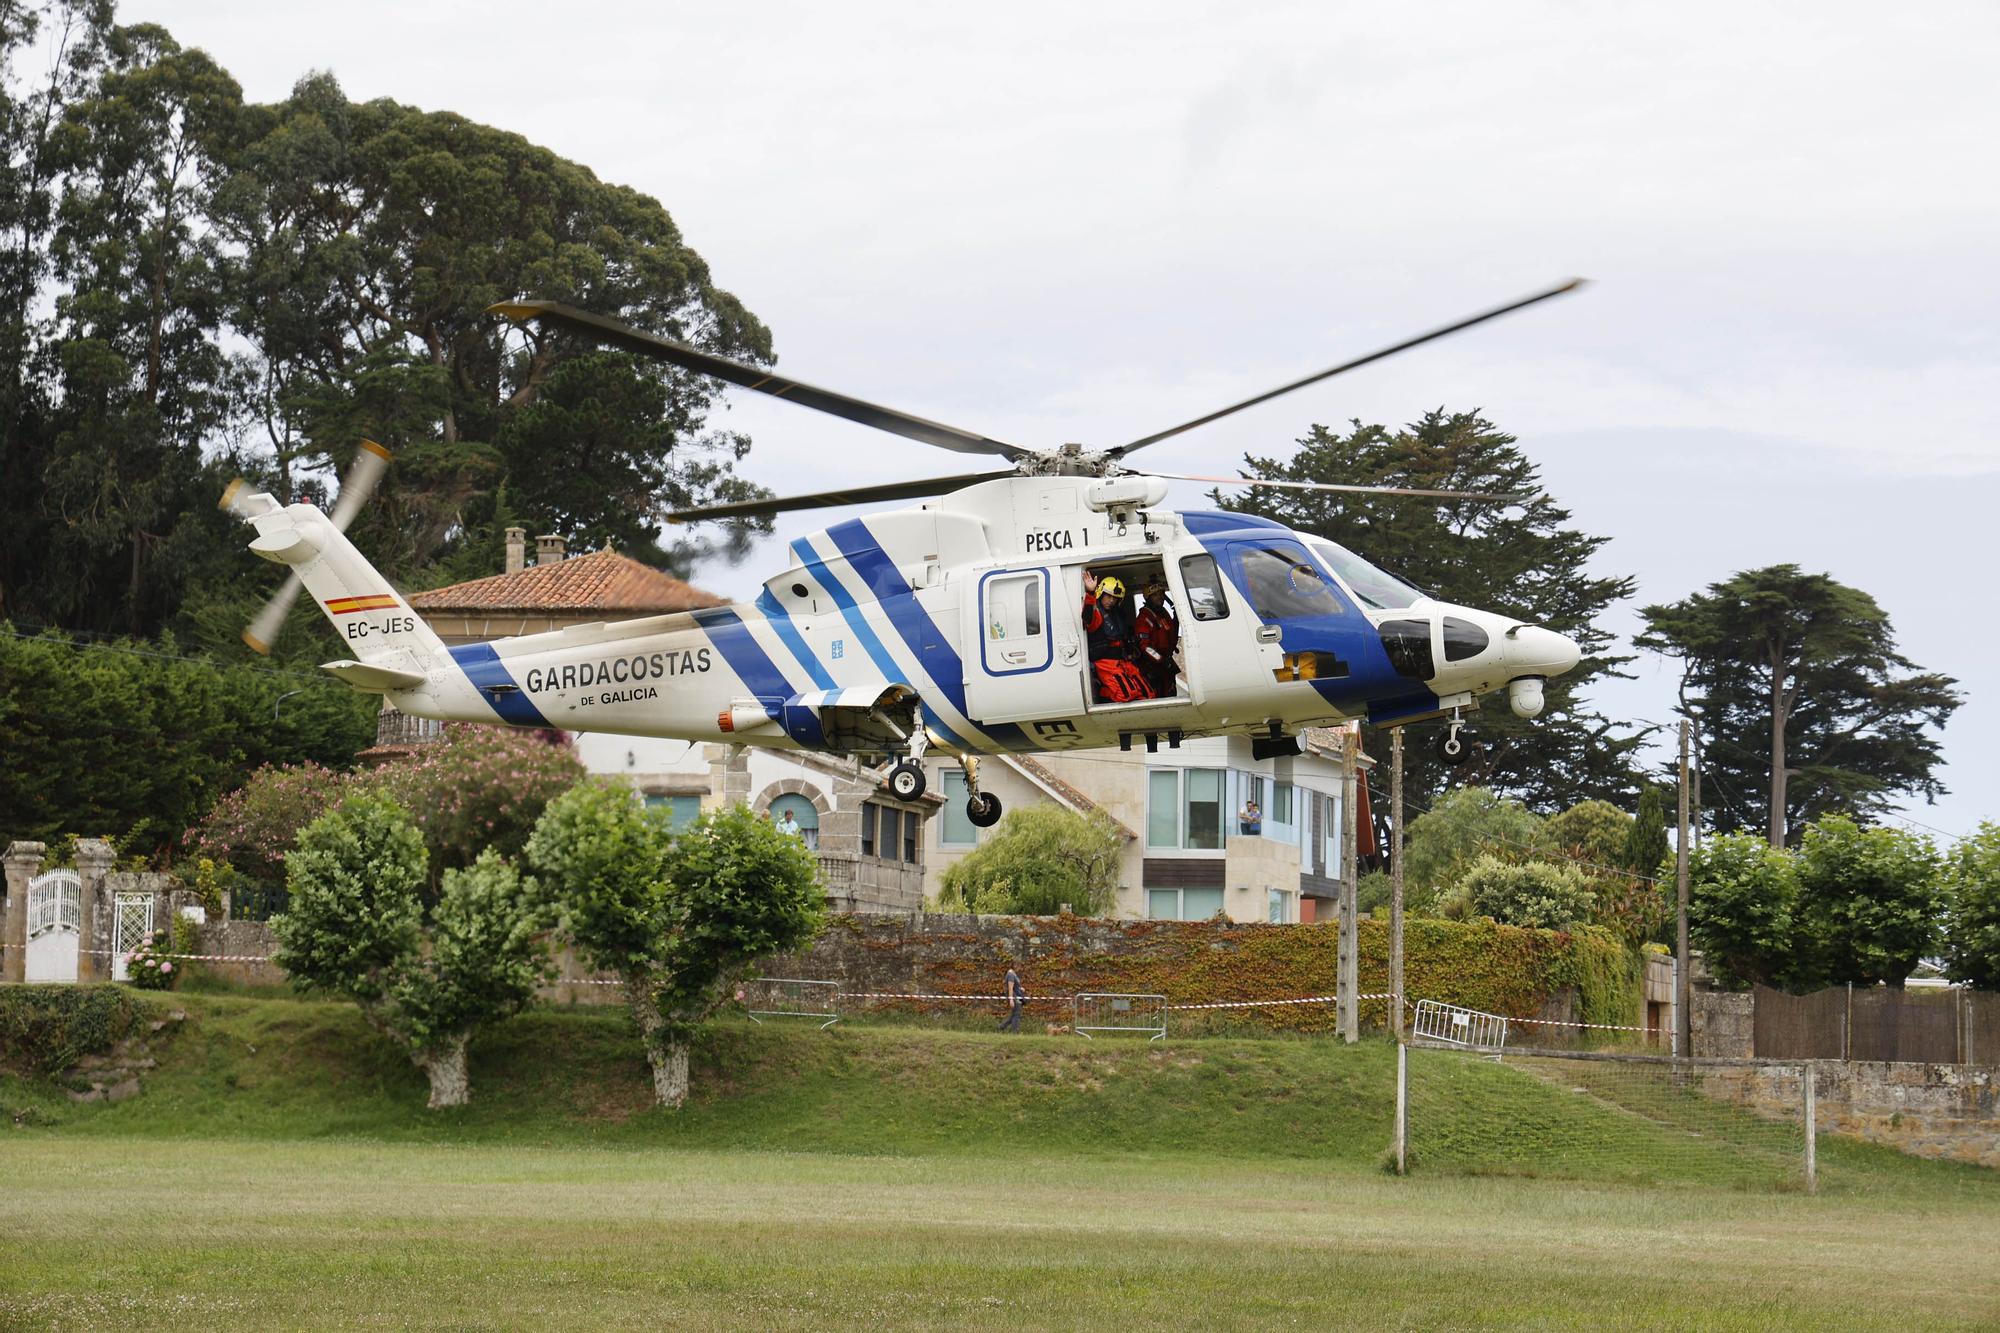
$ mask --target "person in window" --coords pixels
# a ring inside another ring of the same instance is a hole
[[[801,836],[801,828],[792,810],[788,808],[782,811],[775,825],[778,831],[789,836],[796,837]]]
[[[1132,618],[1125,605],[1126,591],[1123,581],[1109,574],[1101,577],[1087,570],[1084,575],[1085,597],[1081,617],[1091,663],[1094,695],[1099,702],[1128,702],[1152,697],[1145,679],[1134,663],[1137,647]]]
[[[1179,637],[1178,617],[1172,604],[1164,578],[1156,574],[1149,578],[1143,588],[1144,605],[1134,620],[1135,641],[1138,647],[1137,663],[1154,698],[1172,697],[1177,693],[1175,655]]]
[[[1246,801],[1239,813],[1239,828],[1242,835],[1253,836],[1261,834],[1262,813],[1258,803],[1254,798]]]

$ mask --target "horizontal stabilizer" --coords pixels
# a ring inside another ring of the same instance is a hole
[[[323,664],[321,669],[329,672],[357,690],[373,693],[410,689],[423,685],[427,678],[424,674],[351,660],[344,660]]]

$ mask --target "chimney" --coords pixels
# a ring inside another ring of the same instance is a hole
[[[526,534],[525,529],[518,527],[510,527],[505,530],[505,558],[504,573],[511,574],[521,572],[525,565],[525,552]]]
[[[565,558],[565,541],[560,535],[541,535],[536,538],[537,553],[536,558],[536,565],[554,564]]]

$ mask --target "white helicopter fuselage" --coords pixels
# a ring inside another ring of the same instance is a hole
[[[963,754],[1069,749],[1231,732],[1282,736],[1359,717],[1391,724],[1471,706],[1481,693],[1509,686],[1517,712],[1539,711],[1541,681],[1575,666],[1579,651],[1568,638],[1509,618],[1427,599],[1327,541],[1246,514],[1161,510],[1166,485],[1148,477],[1015,476],[978,483],[924,504],[853,519],[791,543],[792,566],[768,580],[756,602],[447,647],[318,510],[252,496],[242,512],[260,532],[252,550],[295,568],[355,657],[326,667],[357,688],[385,695],[400,711],[430,718],[869,755],[900,755],[927,746]],[[1086,573],[1163,578],[1180,627],[1171,697],[1099,703],[1082,618]]]

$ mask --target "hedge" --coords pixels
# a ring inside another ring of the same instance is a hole
[[[103,1051],[130,1034],[153,1013],[149,1005],[126,988],[114,985],[17,985],[0,988],[0,1062],[45,1074],[60,1073],[85,1055]]]

